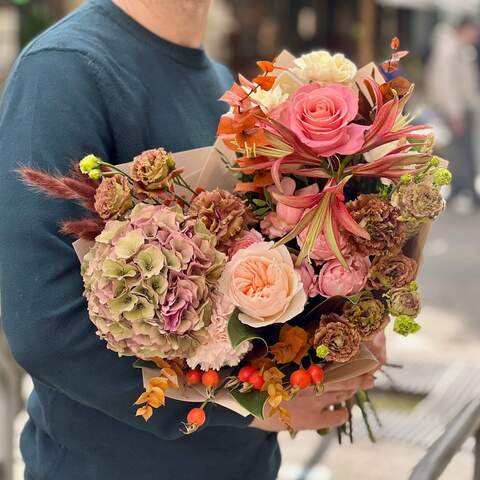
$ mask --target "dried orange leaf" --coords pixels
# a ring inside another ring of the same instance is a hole
[[[257,61],[257,64],[262,71],[266,73],[270,73],[271,72],[275,69],[275,65],[272,62],[268,61]]]

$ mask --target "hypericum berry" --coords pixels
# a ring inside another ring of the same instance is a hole
[[[311,378],[313,383],[318,384],[322,383],[324,379],[324,371],[322,367],[318,365],[314,364],[312,364],[307,370],[307,371]]]
[[[187,417],[187,421],[188,425],[194,426],[197,428],[201,426],[205,423],[206,417],[206,415],[204,409],[200,408],[196,407],[198,408],[194,408],[189,411]]]
[[[312,380],[308,372],[305,369],[301,368],[292,373],[290,376],[290,382],[292,386],[296,387],[301,390],[306,388],[311,385]]]
[[[199,384],[202,380],[202,374],[200,370],[198,369],[192,369],[186,372],[186,380],[188,385],[194,385]]]
[[[261,390],[265,382],[265,381],[262,375],[258,372],[254,372],[250,377],[248,381],[252,386],[255,390]]]
[[[219,374],[215,371],[214,370],[210,370],[208,371],[203,373],[202,378],[202,382],[204,386],[209,387],[217,387],[220,382],[220,378]]]
[[[252,366],[244,366],[239,370],[238,375],[237,377],[240,382],[248,382],[250,378],[257,370]]]

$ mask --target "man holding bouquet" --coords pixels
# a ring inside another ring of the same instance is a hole
[[[30,44],[18,58],[9,78],[0,111],[0,139],[3,154],[0,193],[4,224],[0,235],[2,312],[5,331],[15,358],[33,378],[35,388],[26,405],[30,417],[20,439],[27,480],[87,480],[101,478],[149,480],[154,478],[197,479],[276,478],[280,457],[275,433],[286,427],[275,419],[262,421],[242,417],[222,407],[212,405],[205,426],[193,436],[184,436],[178,426],[191,406],[172,400],[147,423],[133,414],[132,405],[142,387],[141,371],[131,368],[132,359],[119,357],[104,347],[88,318],[76,256],[68,238],[56,233],[59,220],[81,216],[81,212],[70,204],[31,195],[13,171],[24,164],[66,173],[71,161],[91,152],[114,164],[126,163],[139,152],[161,145],[174,152],[213,144],[218,120],[225,107],[216,100],[233,82],[226,68],[210,60],[200,46],[211,0],[92,0]],[[360,388],[372,388],[373,378],[366,376],[332,386],[318,399],[312,391],[300,394],[290,405],[295,430],[321,429],[344,424],[348,414],[343,410],[330,411],[327,407],[345,401]]]

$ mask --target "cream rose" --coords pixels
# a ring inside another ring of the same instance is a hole
[[[237,252],[226,266],[219,282],[220,290],[240,311],[239,320],[243,323],[253,327],[261,327],[276,323],[285,323],[303,311],[307,298],[299,275],[295,269],[290,254],[285,246],[274,248],[274,242],[259,242]]]
[[[306,81],[315,81],[325,83],[348,83],[352,82],[357,72],[357,66],[342,54],[331,55],[328,51],[322,50],[313,52],[303,55],[294,61],[296,66],[293,70],[300,78]]]
[[[289,94],[284,92],[280,86],[276,86],[268,91],[261,89],[259,89],[255,92],[251,94],[251,98],[255,101],[260,103],[260,106],[265,113],[266,113],[280,105],[284,102],[289,98]]]

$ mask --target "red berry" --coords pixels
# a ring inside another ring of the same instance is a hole
[[[291,385],[298,387],[301,390],[306,388],[310,385],[312,380],[308,372],[302,368],[293,372],[290,377],[290,381]]]
[[[188,424],[197,426],[198,427],[202,426],[205,423],[206,417],[205,411],[201,408],[193,408],[188,412],[187,419]]]
[[[202,383],[207,387],[217,387],[220,382],[220,378],[219,374],[215,371],[214,370],[210,370],[202,374]]]
[[[322,383],[324,379],[324,370],[319,365],[313,364],[308,368],[308,370],[307,371],[311,378],[313,382],[313,383],[318,384]]]
[[[250,377],[248,381],[252,386],[255,390],[261,390],[265,382],[265,381],[262,375],[258,372],[254,372]]]
[[[257,370],[252,366],[245,366],[240,369],[238,373],[238,377],[237,377],[240,382],[248,382],[250,378]]]
[[[193,369],[186,372],[186,380],[188,385],[194,385],[199,384],[202,380],[202,374],[200,370],[198,369]]]

